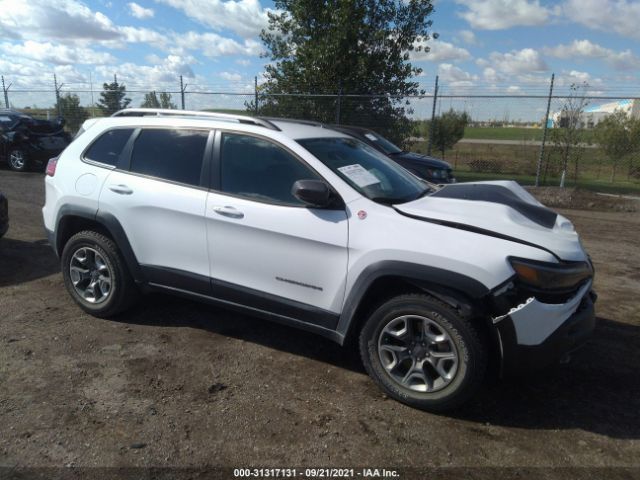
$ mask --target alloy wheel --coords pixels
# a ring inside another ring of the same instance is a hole
[[[382,329],[378,341],[378,354],[383,367],[389,376],[397,383],[403,387],[418,392],[434,392],[442,389],[451,383],[455,377],[458,370],[459,360],[459,355],[455,344],[448,332],[433,319],[417,315],[404,315],[393,319]]]
[[[23,152],[19,150],[15,150],[10,153],[9,160],[10,164],[14,169],[18,170],[22,170],[25,165],[25,157]]]
[[[71,281],[75,290],[81,298],[90,303],[95,304],[103,303],[109,296],[111,292],[112,280],[112,275],[107,263],[101,254],[93,248],[83,247],[75,251],[71,258],[69,269]]]

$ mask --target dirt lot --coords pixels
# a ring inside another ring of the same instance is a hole
[[[576,225],[596,264],[599,324],[592,342],[574,356],[572,363],[517,381],[492,383],[470,406],[452,415],[431,415],[384,398],[366,375],[355,354],[317,336],[188,301],[159,295],[145,298],[135,310],[111,322],[86,316],[74,305],[64,289],[57,262],[45,240],[40,209],[44,199],[42,174],[17,174],[0,169],[0,189],[9,197],[11,225],[7,236],[0,241],[0,467],[182,466],[199,467],[206,465],[291,467],[295,466],[436,467],[637,467],[624,475],[640,474],[640,213],[563,211]]]

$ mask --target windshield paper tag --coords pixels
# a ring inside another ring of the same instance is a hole
[[[369,133],[365,133],[364,136],[370,140],[372,141],[376,141],[378,140],[373,134]]]
[[[359,187],[364,187],[375,184],[380,183],[380,181],[372,174],[364,168],[359,164],[350,165],[338,168],[338,170]]]

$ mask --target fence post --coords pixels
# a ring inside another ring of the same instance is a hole
[[[339,80],[339,84],[337,100],[336,107],[336,119],[335,121],[336,125],[340,125],[341,119],[341,101],[343,93],[342,82],[342,80]]]
[[[9,108],[8,91],[12,84],[9,84],[9,85],[5,87],[5,83],[4,76],[2,76],[2,87],[4,95],[5,106],[8,110]]]
[[[258,87],[257,76],[255,76],[254,79],[254,83],[255,103],[255,113],[257,117],[259,114],[259,106]]]
[[[62,116],[61,112],[60,97],[60,89],[62,88],[62,84],[58,85],[57,80],[56,74],[54,72],[54,85],[56,101],[56,109],[58,117]]]
[[[435,82],[435,86],[433,100],[432,113],[431,122],[429,128],[429,135],[427,151],[427,155],[430,156],[432,151],[433,136],[435,121],[436,107],[438,94],[439,84],[439,76],[436,76]]]
[[[543,132],[543,136],[539,156],[537,165],[536,174],[535,186],[539,188],[539,182],[541,170],[542,162],[544,157],[544,153],[547,135],[548,126],[550,110],[551,98],[552,100],[554,82],[555,74],[552,74],[551,78],[546,115],[544,119]]]
[[[91,96],[91,100],[92,116],[96,114],[94,112],[95,108],[94,96],[93,87],[92,73],[90,70],[89,72],[90,92]]]
[[[182,110],[185,110],[185,95],[186,85],[183,84],[183,77],[184,76],[180,75],[180,82],[181,100],[181,104]]]

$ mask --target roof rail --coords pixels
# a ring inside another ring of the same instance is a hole
[[[304,125],[314,126],[324,128],[326,128],[326,124],[317,121],[296,119],[279,117],[260,116],[259,118],[263,120],[271,122],[276,121],[290,123],[296,123]]]
[[[186,110],[168,109],[146,108],[132,108],[120,110],[111,115],[113,117],[132,117],[155,116],[195,117],[208,118],[260,126],[273,130],[281,130],[275,125],[266,119],[254,117],[231,114],[213,112]]]

